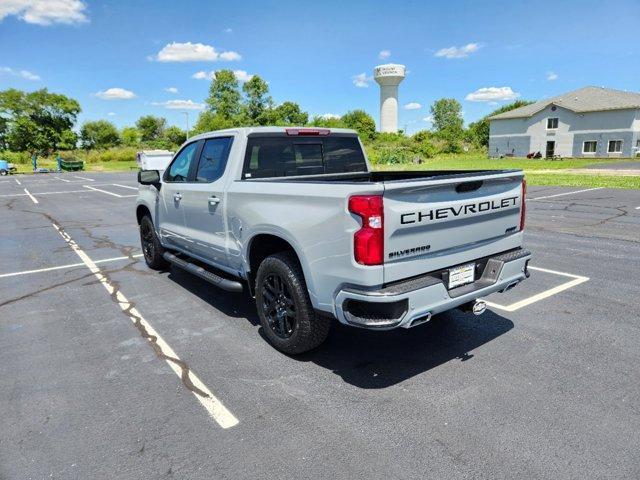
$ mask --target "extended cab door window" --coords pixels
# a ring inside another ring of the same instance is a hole
[[[203,182],[210,183],[221,177],[225,169],[233,138],[231,137],[219,137],[219,138],[206,139],[200,157],[195,178],[195,182]]]
[[[201,143],[196,141],[185,146],[174,159],[167,170],[164,179],[165,182],[187,182],[189,178],[189,173],[194,162]]]

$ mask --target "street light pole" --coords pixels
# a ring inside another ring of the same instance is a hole
[[[181,112],[185,115],[186,119],[186,138],[188,141],[189,137],[189,112],[185,111],[183,112]]]

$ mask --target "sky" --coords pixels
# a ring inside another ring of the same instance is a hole
[[[374,66],[386,63],[406,64],[408,74],[399,89],[399,127],[411,132],[431,127],[429,105],[445,96],[460,101],[466,124],[516,99],[537,100],[590,85],[640,92],[640,0],[494,1],[312,1],[250,1],[80,0],[0,0],[0,90],[15,88],[29,91],[44,88],[76,98],[83,108],[79,121],[108,119],[120,127],[134,124],[137,118],[148,113],[166,117],[169,123],[185,127],[185,111],[193,125],[208,93],[211,73],[223,68],[232,69],[241,83],[255,73],[267,81],[276,104],[291,99],[312,115],[340,115],[352,109],[364,109],[379,122],[379,88],[372,79]]]

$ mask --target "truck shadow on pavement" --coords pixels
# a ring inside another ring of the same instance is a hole
[[[512,321],[489,310],[480,316],[454,310],[435,316],[429,323],[409,329],[399,329],[383,332],[371,331],[342,325],[335,321],[325,343],[315,350],[289,358],[298,362],[312,362],[333,372],[349,384],[365,389],[379,389],[394,385],[453,360],[466,361],[474,358],[472,351],[506,333],[515,326]],[[174,269],[169,278],[229,317],[246,319],[255,327],[259,327],[259,333],[264,338],[253,300],[247,293],[238,294],[228,293],[211,286],[188,274]]]

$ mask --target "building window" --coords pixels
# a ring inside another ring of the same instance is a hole
[[[597,141],[585,141],[583,144],[583,153],[596,153],[597,149]]]
[[[559,120],[556,116],[555,118],[548,118],[547,121],[547,129],[556,129],[558,128]]]
[[[610,140],[608,144],[608,153],[621,153],[622,151],[622,140]]]

